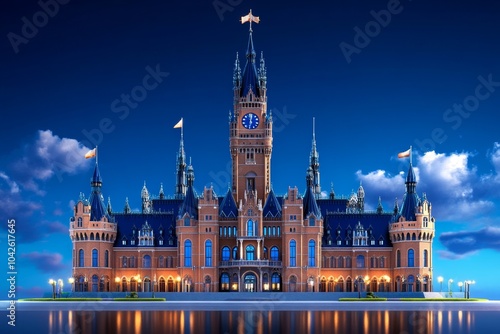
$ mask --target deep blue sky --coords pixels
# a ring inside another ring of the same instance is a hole
[[[179,130],[171,128],[183,116],[186,151],[195,169],[197,190],[212,183],[220,195],[227,189],[229,153],[227,114],[232,107],[232,72],[236,51],[244,63],[249,28],[237,21],[251,9],[262,23],[253,25],[255,49],[264,52],[268,73],[269,106],[275,117],[272,181],[274,190],[281,195],[292,185],[303,191],[311,143],[312,117],[316,117],[316,138],[320,155],[322,188],[328,193],[332,181],[337,195],[348,195],[363,182],[369,208],[374,208],[380,195],[386,210],[391,210],[395,197],[402,198],[408,161],[395,156],[413,144],[419,194],[425,191],[433,206],[437,227],[434,245],[434,277],[458,280],[475,279],[477,293],[490,298],[500,272],[493,264],[499,262],[500,144],[496,122],[500,100],[499,25],[500,5],[492,1],[400,1],[315,1],[309,2],[221,1],[72,1],[59,7],[57,13],[45,21],[37,0],[9,2],[0,15],[2,24],[0,99],[3,120],[0,124],[0,186],[2,222],[14,217],[17,221],[17,241],[18,287],[22,295],[38,295],[49,290],[48,278],[68,278],[71,273],[71,244],[67,232],[72,203],[82,191],[88,196],[93,162],[81,157],[93,145],[84,133],[96,128],[107,118],[111,129],[99,139],[99,164],[104,183],[103,196],[110,197],[115,210],[121,210],[128,195],[133,210],[140,208],[140,191],[145,180],[151,193],[157,194],[162,182],[167,195],[174,190],[175,155],[178,148]],[[126,114],[116,111],[122,95],[137,91],[150,67],[169,74]],[[357,51],[346,58],[340,45],[359,46]],[[371,38],[362,42],[357,32],[368,28]],[[35,17],[40,27],[36,33],[26,27]],[[2,223],[0,244],[6,245],[5,227]],[[385,17],[385,28],[374,22],[376,16]],[[461,111],[453,111],[455,104],[465,104]],[[381,13],[392,9],[390,20]],[[32,35],[19,42],[23,33]]]

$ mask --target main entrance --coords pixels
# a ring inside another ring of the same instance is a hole
[[[257,284],[257,280],[255,274],[251,273],[249,273],[244,276],[244,291],[247,292],[256,292]]]

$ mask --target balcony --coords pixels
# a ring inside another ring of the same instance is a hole
[[[282,261],[257,260],[234,260],[230,261],[220,261],[219,263],[219,267],[272,267],[274,268],[283,266],[282,265]]]

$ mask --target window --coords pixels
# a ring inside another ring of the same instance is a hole
[[[365,257],[362,255],[358,255],[356,258],[356,267],[359,268],[364,268],[365,266]]]
[[[255,190],[255,178],[247,178],[246,186],[246,190],[251,191]]]
[[[279,252],[278,247],[274,246],[271,249],[270,255],[271,257],[271,261],[279,261]]]
[[[232,251],[233,255],[232,253],[233,260],[238,260],[238,248],[236,247],[234,247]]]
[[[248,220],[247,225],[247,236],[254,236],[254,224],[252,220],[250,220],[252,219]]]
[[[246,260],[253,260],[255,259],[254,254],[255,256],[255,250],[254,246],[250,245],[249,244],[246,248]]]
[[[79,250],[79,254],[78,267],[82,267],[86,266],[84,264],[84,251],[85,250],[81,249]]]
[[[128,264],[128,258],[126,257],[122,257],[122,268],[127,268]]]
[[[229,261],[230,259],[230,248],[228,246],[224,246],[222,249],[222,261]]]
[[[159,256],[158,261],[158,267],[160,268],[164,268],[165,266],[165,260],[164,256]]]
[[[184,226],[190,226],[190,219],[187,215],[184,219]]]
[[[380,260],[380,268],[385,268],[385,257],[381,257]]]
[[[423,219],[423,227],[428,227],[428,219],[429,218],[425,217]]]
[[[296,265],[296,242],[295,240],[291,240],[290,243],[290,251],[289,249],[290,255],[290,267],[295,267]]]
[[[397,250],[396,257],[396,267],[401,267],[401,255],[400,250]]]
[[[263,227],[263,232],[264,236],[267,236],[267,227]]]
[[[98,267],[98,251],[97,249],[93,249],[92,252],[92,267]]]
[[[408,267],[414,267],[414,251],[413,249],[409,249],[408,252]]]
[[[184,267],[191,267],[192,265],[192,244],[190,240],[186,240],[184,244]]]
[[[278,273],[274,272],[271,277],[271,283],[272,283],[271,287],[273,291],[280,291],[280,281],[281,281],[280,277]]]
[[[423,265],[424,267],[428,267],[428,251],[426,250],[424,250],[423,255]]]
[[[309,226],[315,226],[315,218],[314,216],[310,216],[309,219]]]
[[[228,273],[222,273],[221,278],[221,291],[229,291],[229,287],[230,281]]]
[[[83,226],[82,223],[82,218],[80,217],[78,217],[77,223],[77,227],[82,227]]]
[[[278,225],[277,230],[277,235],[280,236],[280,228]]]
[[[109,267],[109,251],[107,250],[105,250],[104,261],[104,267]]]
[[[135,268],[136,266],[135,258],[136,257],[132,256],[130,258],[130,266],[131,268]]]
[[[143,260],[143,268],[151,268],[151,256],[149,255],[144,255]]]
[[[314,240],[310,240],[309,242],[308,251],[308,266],[313,267],[315,267],[316,266],[315,261],[315,242]]]
[[[208,267],[212,267],[212,244],[211,240],[207,240],[205,243],[205,266]]]

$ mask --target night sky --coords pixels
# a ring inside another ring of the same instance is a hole
[[[292,185],[304,192],[312,134],[312,117],[316,118],[316,139],[319,153],[322,189],[328,194],[332,183],[336,194],[347,196],[363,182],[368,210],[375,209],[380,195],[385,210],[392,210],[396,196],[401,204],[409,159],[398,159],[396,154],[413,146],[413,163],[418,180],[417,193],[425,193],[432,204],[437,227],[433,248],[435,289],[439,289],[437,277],[454,280],[453,291],[458,291],[456,281],[475,280],[471,295],[500,299],[497,283],[500,245],[500,141],[497,122],[500,102],[500,42],[500,4],[495,1],[468,0],[460,1],[291,1],[283,2],[231,0],[185,1],[10,1],[1,12],[0,104],[4,120],[0,124],[0,217],[0,244],[6,255],[7,219],[16,219],[16,256],[18,297],[39,296],[51,290],[47,280],[71,277],[71,244],[68,233],[72,207],[81,192],[90,195],[90,179],[95,160],[82,158],[88,150],[98,145],[104,197],[110,197],[114,211],[121,211],[128,196],[132,210],[140,210],[140,191],[145,181],[150,192],[157,195],[162,183],[167,195],[174,192],[175,159],[181,131],[172,127],[183,117],[186,155],[192,159],[197,192],[212,184],[220,196],[227,190],[230,173],[228,114],[232,107],[232,71],[237,51],[243,64],[249,27],[238,22],[250,9],[262,21],[252,26],[254,43],[258,56],[263,50],[267,68],[269,108],[275,117],[271,178],[274,191],[280,196]],[[5,280],[1,280],[1,291],[8,291]]]

